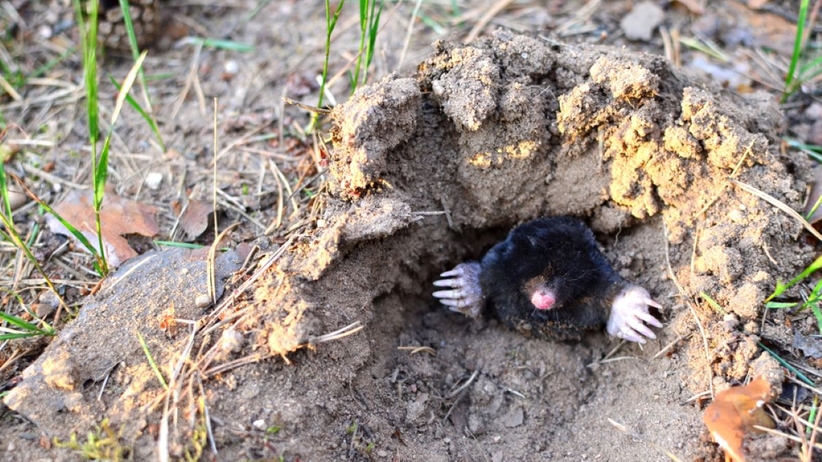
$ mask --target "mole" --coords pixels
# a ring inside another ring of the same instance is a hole
[[[442,275],[433,285],[449,289],[434,292],[434,297],[451,310],[475,318],[485,314],[493,314],[511,328],[530,336],[558,340],[579,340],[585,331],[606,328],[610,335],[633,342],[643,343],[657,337],[646,324],[658,327],[663,326],[649,311],[649,307],[662,308],[645,289],[627,281],[614,271],[598,247],[592,231],[580,220],[569,217],[552,217],[533,220],[512,229],[505,240],[494,245],[479,262],[464,262]]]

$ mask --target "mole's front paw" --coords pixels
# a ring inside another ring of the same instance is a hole
[[[434,285],[440,287],[449,287],[450,290],[435,291],[433,294],[443,305],[448,306],[450,310],[462,313],[471,317],[477,317],[482,313],[483,296],[479,282],[481,267],[479,263],[462,263],[453,269],[441,274],[442,279],[435,281]]]
[[[647,327],[645,323],[658,327],[663,327],[660,322],[648,312],[648,305],[661,309],[661,305],[652,299],[646,290],[638,286],[629,286],[618,295],[614,301],[607,325],[607,331],[610,335],[634,342],[645,343],[645,336],[652,339],[656,338],[655,334]]]

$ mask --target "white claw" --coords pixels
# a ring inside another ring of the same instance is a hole
[[[661,305],[652,299],[646,290],[638,286],[629,286],[614,300],[607,326],[607,330],[610,335],[630,341],[641,343],[645,343],[645,337],[655,339],[655,334],[644,323],[657,327],[662,327],[661,323],[648,312],[649,305],[661,309]]]
[[[445,290],[441,291],[433,292],[433,296],[440,299],[458,299],[462,298],[463,294],[462,290]]]

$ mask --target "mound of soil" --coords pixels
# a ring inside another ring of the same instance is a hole
[[[612,418],[650,442],[682,455],[702,452],[700,408],[686,403],[692,395],[774,369],[772,358],[760,357],[758,311],[778,280],[790,279],[806,264],[800,224],[730,180],[761,190],[798,210],[810,168],[779,153],[780,111],[766,96],[739,97],[705,85],[697,85],[672,70],[662,57],[604,48],[573,46],[503,32],[470,45],[439,43],[414,77],[391,76],[358,91],[350,101],[335,109],[328,193],[312,217],[312,230],[294,237],[270,271],[259,280],[235,328],[245,333],[244,353],[285,357],[232,369],[203,384],[220,459],[283,456],[286,460],[373,459],[410,460],[667,460],[653,445],[639,444],[607,423]],[[472,321],[438,306],[431,295],[433,278],[462,260],[475,259],[518,222],[547,215],[572,215],[585,219],[599,236],[607,257],[624,277],[648,289],[664,307],[661,314],[668,327],[644,347],[618,344],[604,334],[592,334],[575,344],[525,338],[491,320]],[[35,383],[42,375],[28,375],[18,389],[48,387],[71,395],[71,405],[58,409],[5,399],[50,434],[66,438],[70,421],[89,422],[108,416],[134,444],[138,457],[151,457],[157,446],[150,422],[160,421],[161,412],[148,406],[116,406],[126,392],[134,403],[151,402],[133,395],[157,396],[159,384],[114,373],[98,402],[99,388],[81,385],[98,377],[72,377],[71,383]],[[115,364],[143,364],[146,356],[136,343],[128,352],[91,345],[83,354]],[[358,320],[366,326],[358,334],[315,346],[313,338]],[[170,340],[154,354],[158,364],[178,364],[180,347]],[[65,353],[66,342],[55,341],[33,367],[40,367]],[[703,293],[726,310],[724,315],[694,302]],[[181,436],[172,434],[172,453],[182,454]],[[216,342],[214,334],[197,338],[201,349]],[[143,319],[144,326],[157,326],[156,319]],[[775,389],[782,382],[778,374],[771,377]],[[75,356],[74,365],[90,360]]]

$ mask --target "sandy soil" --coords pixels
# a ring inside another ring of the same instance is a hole
[[[204,309],[193,301],[205,291],[206,254],[147,254],[119,269],[29,366],[9,379],[5,418],[0,423],[0,454],[6,460],[75,459],[76,453],[52,444],[108,420],[133,460],[153,460],[165,446],[172,457],[193,456],[216,460],[668,460],[660,447],[685,459],[721,460],[700,419],[712,392],[764,374],[779,394],[784,373],[758,342],[790,350],[794,332],[810,333],[814,318],[763,313],[763,302],[778,281],[790,280],[812,260],[813,246],[798,222],[745,189],[755,188],[800,211],[812,178],[810,161],[781,149],[785,120],[770,93],[732,93],[719,84],[686,76],[660,55],[499,30],[465,45],[445,39],[425,48],[436,37],[421,33],[405,67],[360,90],[332,111],[328,145],[283,133],[307,119],[297,108],[282,110],[280,94],[317,92],[306,77],[318,62],[286,28],[272,34],[265,17],[286,23],[307,19],[295,3],[269,5],[251,21],[244,8],[183,9],[237,40],[244,38],[264,50],[266,59],[242,61],[223,50],[164,50],[153,58],[181,77],[156,88],[163,131],[174,150],[158,158],[149,133],[132,114],[118,134],[124,146],[117,164],[120,191],[159,205],[169,231],[174,221],[173,201],[210,197],[211,121],[195,90],[188,101],[174,101],[195,68],[204,95],[220,95],[218,187],[242,200],[243,210],[264,225],[277,219],[276,195],[286,209],[285,223],[269,234],[224,205],[223,222],[244,221],[231,239],[247,244],[221,256],[216,277],[225,294],[215,307]],[[431,295],[436,275],[462,261],[476,259],[520,221],[553,214],[582,217],[595,231],[606,256],[622,276],[648,289],[662,305],[660,337],[641,348],[597,333],[566,343],[527,338],[492,319],[471,320],[440,307]],[[795,456],[797,448],[781,436],[753,440],[749,461]],[[49,131],[70,128],[55,150],[82,145],[82,121],[55,119]],[[276,161],[305,194],[284,194],[267,164]],[[385,47],[401,48],[405,21],[386,19]],[[172,392],[167,394],[148,364],[135,332],[143,335]],[[162,171],[169,190],[146,191],[139,185],[148,171]],[[365,327],[351,336],[324,342],[320,336],[356,322]],[[63,160],[57,171],[72,179],[82,167]],[[219,72],[229,60],[240,64],[240,73]],[[267,145],[249,141],[260,133],[273,135]],[[398,63],[383,58],[376,69],[394,69]],[[247,185],[259,186],[259,195],[241,193]],[[629,428],[630,435],[617,430],[608,419]],[[712,309],[705,296],[719,303],[722,312]]]

